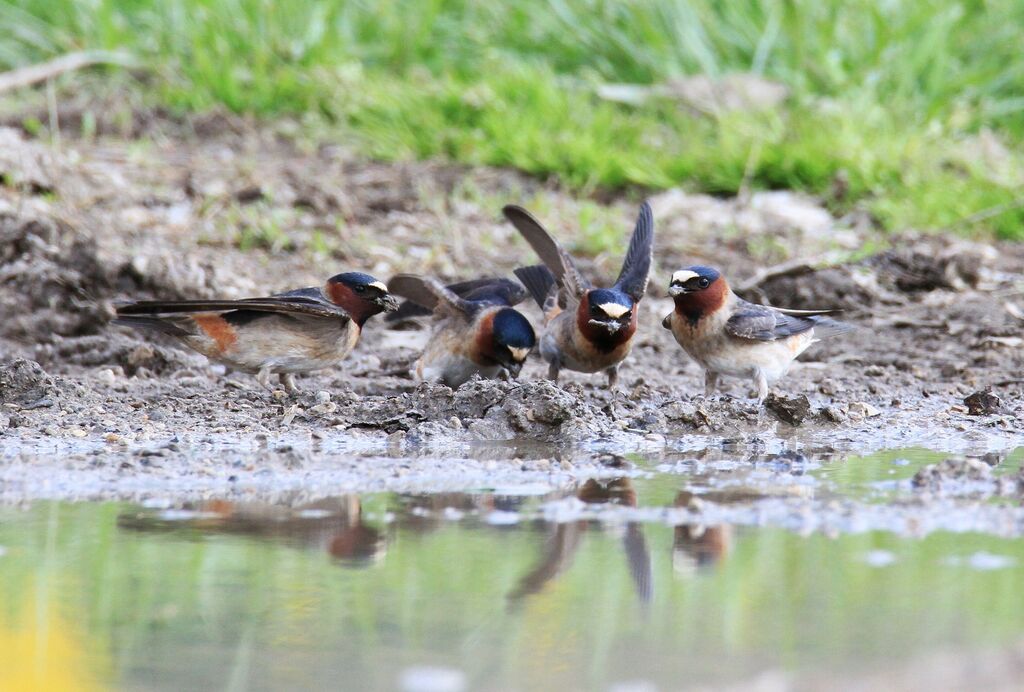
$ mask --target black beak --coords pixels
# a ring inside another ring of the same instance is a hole
[[[623,322],[611,319],[605,320],[592,319],[588,322],[594,326],[601,327],[608,331],[609,334],[613,334],[618,332],[625,328],[625,327],[628,322]]]
[[[398,300],[390,294],[384,294],[376,298],[375,298],[373,302],[387,312],[391,312],[397,310],[399,306]]]

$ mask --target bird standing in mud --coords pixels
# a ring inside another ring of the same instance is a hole
[[[769,384],[783,377],[796,357],[821,338],[849,331],[852,327],[826,317],[835,310],[789,310],[754,304],[737,297],[718,270],[704,266],[691,266],[674,273],[668,291],[675,304],[675,309],[662,322],[688,354],[705,369],[705,388],[708,395],[715,390],[719,374],[753,378],[757,388],[757,402],[760,406],[767,396]]]
[[[516,378],[536,341],[535,333],[528,319],[512,307],[526,298],[526,292],[517,282],[499,278],[481,279],[445,286],[434,279],[405,274],[391,277],[389,284],[394,294],[409,299],[398,311],[389,316],[389,320],[424,314],[434,313],[433,329],[427,346],[413,368],[418,380],[439,382],[456,389],[475,375],[492,379],[504,371]]]
[[[545,317],[545,327],[540,339],[540,354],[549,365],[549,378],[556,381],[562,368],[585,373],[606,372],[610,389],[616,384],[619,365],[629,353],[637,327],[639,302],[645,294],[652,257],[654,222],[650,207],[646,202],[642,205],[620,274],[611,288],[598,288],[582,275],[572,258],[532,215],[520,207],[512,205],[504,207],[503,212],[533,248],[544,264],[516,269],[515,273],[541,307]]]
[[[203,355],[243,371],[256,373],[261,386],[268,387],[270,375],[276,373],[288,392],[295,393],[294,375],[336,366],[355,347],[365,321],[377,313],[397,309],[397,302],[382,282],[364,273],[350,272],[330,277],[324,286],[299,289],[267,297],[233,300],[141,301],[117,305],[115,324],[156,331],[176,338]]]

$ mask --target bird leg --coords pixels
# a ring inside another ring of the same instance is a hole
[[[710,370],[705,370],[705,396],[710,396],[716,391],[718,383],[718,373]]]
[[[261,368],[256,375],[256,379],[260,386],[267,389],[273,390],[273,388],[270,384],[270,380],[271,372],[270,368]]]
[[[557,361],[553,361],[549,363],[549,366],[547,378],[557,383],[559,376],[560,370],[560,366]]]
[[[759,369],[755,371],[755,380],[757,387],[758,394],[757,399],[757,406],[759,407],[763,406],[765,400],[768,394],[768,383],[766,375],[762,370]]]
[[[293,395],[297,394],[299,391],[296,385],[295,380],[294,373],[280,373],[279,378],[281,383],[288,394]]]
[[[605,370],[608,380],[608,389],[613,390],[617,384],[618,376],[618,365],[615,365]]]

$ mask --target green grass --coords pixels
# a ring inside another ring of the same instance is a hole
[[[709,0],[524,0],[514,3],[426,0],[326,0],[290,3],[278,0],[0,0],[0,25],[13,29],[0,38],[0,66],[20,65],[81,48],[127,49],[148,69],[142,80],[153,100],[190,112],[221,106],[266,117],[311,114],[380,159],[444,156],[458,161],[516,167],[579,189],[684,186],[729,195],[742,187],[803,189],[823,197],[836,213],[866,207],[886,229],[953,229],[967,233],[1024,239],[1024,158],[1017,152],[1024,137],[1024,62],[1019,49],[1024,3],[1008,0],[851,0],[742,0],[725,4]],[[594,88],[605,83],[657,84],[677,76],[701,73],[717,76],[750,71],[788,85],[792,95],[783,108],[718,116],[695,114],[666,98],[632,106],[601,101]],[[980,134],[1003,145],[987,156],[978,144]]]

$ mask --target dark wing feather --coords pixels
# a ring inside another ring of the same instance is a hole
[[[629,295],[634,301],[639,301],[644,295],[646,291],[652,258],[654,235],[654,223],[652,211],[650,205],[645,201],[641,206],[637,221],[621,271],[614,287]]]
[[[520,283],[511,279],[494,277],[463,282],[446,286],[450,291],[467,300],[489,304],[512,307],[527,299],[528,293]]]
[[[472,315],[486,304],[468,301],[458,296],[435,279],[411,274],[400,274],[391,278],[388,283],[389,291],[393,294],[401,296],[430,311],[441,310],[450,314]]]
[[[436,295],[428,290],[422,277],[409,274],[398,274],[388,279],[387,284],[390,293],[406,299],[405,303],[396,311],[386,316],[386,321],[398,321],[420,315],[429,314],[436,307],[438,300]]]
[[[484,305],[513,306],[523,301],[529,295],[519,282],[504,278],[492,277],[471,280],[450,284],[445,287],[449,292],[467,301]],[[420,277],[414,276],[409,280],[410,275],[400,274],[391,278],[388,282],[390,292],[408,299],[397,310],[386,315],[385,320],[389,322],[399,322],[431,314],[438,301],[437,296],[426,287]]]
[[[732,317],[726,322],[725,329],[729,334],[742,338],[763,341],[772,341],[815,329],[815,338],[823,338],[844,333],[854,328],[850,325],[830,319],[826,316],[840,311],[836,310],[797,310],[776,308],[754,304],[740,300]]]
[[[516,205],[508,205],[503,208],[503,213],[531,246],[546,266],[552,271],[559,286],[564,286],[570,294],[578,300],[593,285],[581,273],[572,258],[538,221],[528,211]]]
[[[811,310],[802,310],[778,308],[771,308],[777,311],[790,316],[804,317],[823,316],[836,314],[843,311],[839,309]]]
[[[772,341],[808,331],[816,325],[815,320],[808,316],[793,316],[769,307],[742,302],[724,326],[727,333],[740,338],[761,341]]]
[[[307,288],[267,297],[236,300],[139,301],[115,306],[118,316],[138,315],[180,314],[198,312],[223,312],[239,310],[258,312],[311,316],[346,320],[350,317],[344,309],[325,299],[319,288]]]
[[[623,546],[627,559],[630,574],[633,580],[636,593],[642,603],[646,604],[651,601],[653,594],[653,583],[651,557],[644,535],[642,524],[632,522],[627,524],[625,534],[623,538]]]

